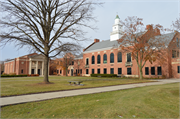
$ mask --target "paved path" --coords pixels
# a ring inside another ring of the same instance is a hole
[[[153,85],[167,84],[170,83],[180,82],[180,79],[167,79],[165,80],[157,80],[160,82],[153,82],[145,83],[133,84],[119,85],[115,86],[101,87],[86,89],[71,90],[67,91],[51,92],[47,93],[35,94],[26,95],[18,96],[6,97],[0,98],[0,106],[3,106],[12,104],[16,104],[29,102],[45,100],[56,98],[68,97],[73,96],[89,94],[105,92],[119,90],[128,89],[132,88],[148,86]]]

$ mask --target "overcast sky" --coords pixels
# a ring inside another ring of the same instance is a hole
[[[100,41],[105,40],[109,40],[110,38],[110,33],[112,30],[112,26],[113,26],[116,15],[118,14],[120,18],[120,20],[124,20],[128,16],[136,16],[139,18],[143,18],[143,21],[144,25],[151,24],[159,24],[166,28],[170,28],[171,24],[172,26],[172,21],[175,21],[178,16],[180,12],[180,0],[100,0],[104,2],[104,5],[101,7],[99,7],[94,10],[94,14],[96,17],[98,22],[90,23],[96,25],[98,29],[98,30],[95,31],[89,30],[88,31],[87,37],[91,37],[91,40],[87,41],[81,43],[83,47],[86,47],[91,44],[94,40],[96,38],[100,39]],[[13,44],[9,44],[2,48],[0,50],[0,60],[10,59],[29,54],[29,52],[27,48],[19,49],[15,48]],[[1,28],[1,30],[5,30],[3,29]]]

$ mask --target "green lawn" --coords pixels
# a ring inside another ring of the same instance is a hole
[[[56,99],[49,100],[37,102],[33,102],[22,104],[7,106],[1,108],[1,118],[120,118],[120,116],[124,118],[179,118],[179,83],[173,83],[175,84],[170,84],[151,86],[144,87],[124,90],[117,91],[86,95],[71,97]]]
[[[33,77],[15,78],[11,78],[7,79],[1,78],[1,94],[2,98],[4,96],[18,95],[35,93],[42,92],[54,91],[61,90],[66,90],[75,89],[86,88],[95,87],[106,86],[124,84],[134,83],[151,82],[150,80],[129,79],[113,78],[104,78],[86,77],[68,77],[54,76],[52,77],[48,77],[50,78],[50,82],[52,82],[55,84],[37,84],[40,83],[43,81],[43,77]],[[82,80],[84,85],[85,86],[77,86],[69,85],[68,81],[73,81],[78,81]]]

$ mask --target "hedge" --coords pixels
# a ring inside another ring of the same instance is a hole
[[[2,74],[1,77],[27,77],[27,75],[14,75]]]
[[[117,74],[91,74],[91,77],[117,77]]]

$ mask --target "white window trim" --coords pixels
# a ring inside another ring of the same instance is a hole
[[[89,64],[89,59],[90,58],[85,58],[85,65],[87,65],[87,61],[86,63],[87,59],[88,59],[88,66]]]

